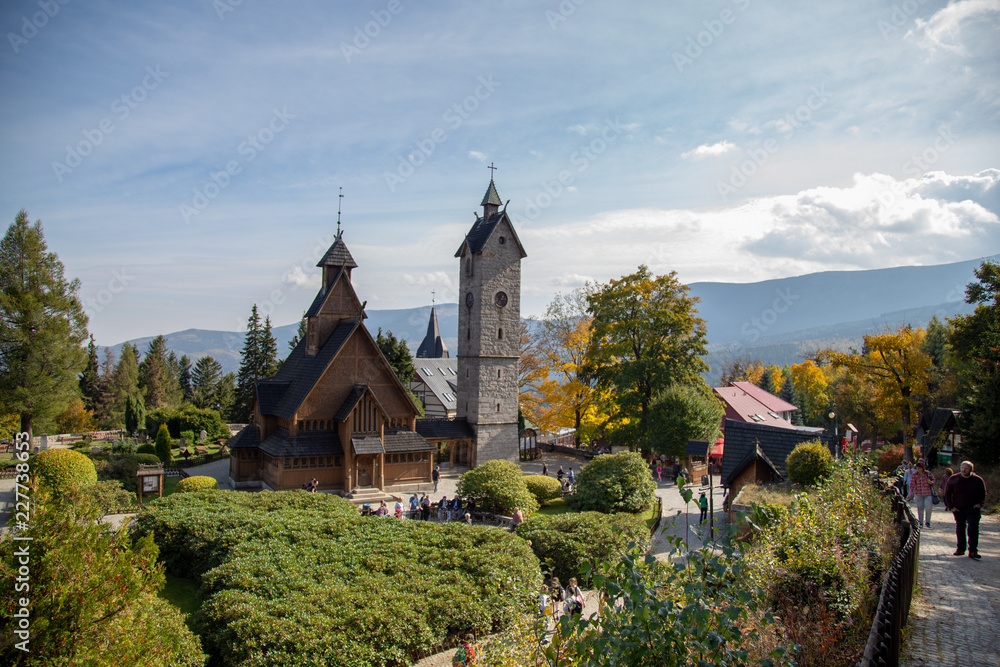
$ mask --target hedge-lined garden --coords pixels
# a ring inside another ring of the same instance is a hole
[[[201,580],[204,600],[196,621],[206,650],[224,665],[376,665],[407,664],[416,652],[428,650],[454,635],[467,632],[488,633],[507,626],[534,606],[541,579],[539,564],[526,542],[509,533],[491,528],[359,516],[352,503],[331,495],[294,492],[256,494],[216,491],[178,494],[162,500],[138,517],[138,537],[152,533],[170,574]]]

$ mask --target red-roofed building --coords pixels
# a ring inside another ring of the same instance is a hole
[[[712,389],[722,401],[725,409],[725,418],[748,423],[752,423],[796,430],[800,428],[791,423],[791,413],[799,408],[748,382],[732,382],[726,387]]]

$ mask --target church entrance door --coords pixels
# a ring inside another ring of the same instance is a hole
[[[370,487],[372,484],[372,461],[370,457],[364,457],[357,460],[357,485],[360,487]]]

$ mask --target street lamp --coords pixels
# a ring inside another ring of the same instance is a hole
[[[838,429],[838,425],[836,419],[837,416],[835,411],[836,407],[835,403],[834,403],[828,415],[829,418],[832,422],[834,427],[835,443],[835,451],[840,453],[840,443]]]

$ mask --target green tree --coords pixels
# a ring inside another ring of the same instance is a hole
[[[32,433],[36,422],[44,426],[52,425],[55,419],[79,394],[78,376],[85,367],[87,358],[83,345],[87,338],[87,317],[78,298],[79,280],[66,281],[64,267],[55,253],[47,251],[41,221],[30,225],[26,211],[22,209],[0,243],[0,412],[20,414],[20,432]]]
[[[477,509],[484,511],[510,516],[518,507],[526,517],[538,510],[538,504],[528,488],[519,466],[509,461],[494,458],[463,474],[459,479],[456,492],[463,498],[475,500]]]
[[[834,461],[828,448],[819,440],[815,440],[798,444],[786,458],[786,468],[791,481],[806,486],[810,486],[829,476],[833,470]]]
[[[391,331],[385,333],[384,335],[379,327],[376,338],[376,344],[404,387],[408,387],[415,371],[415,367],[411,353],[405,341],[401,339],[397,339]]]
[[[296,333],[290,340],[288,344],[289,346],[289,352],[295,349],[299,342],[305,338],[307,331],[307,318],[304,313],[299,321]]]
[[[708,367],[702,358],[706,351],[706,325],[696,311],[697,298],[688,296],[688,287],[677,280],[675,271],[663,276],[654,276],[644,264],[635,273],[596,288],[587,297],[589,313],[593,316],[591,339],[586,361],[588,375],[616,397],[618,408],[609,433],[613,441],[630,446],[648,448],[653,440],[650,430],[650,408],[656,395],[670,385],[694,382]]]
[[[94,337],[91,333],[87,349],[86,365],[80,376],[79,383],[80,390],[86,409],[93,411],[99,399],[100,369],[100,365]]]
[[[262,324],[255,303],[248,321],[236,385],[236,393],[232,417],[241,422],[249,422],[252,417],[252,406],[255,384],[259,381],[270,379],[277,371],[276,342],[271,332],[271,327],[269,317]]]
[[[190,402],[193,397],[192,374],[192,364],[190,358],[185,354],[180,357],[177,361],[176,373],[182,396],[182,400]]]
[[[30,544],[31,569],[30,592],[32,627],[28,653],[17,649],[11,641],[18,595],[5,595],[0,602],[0,624],[7,639],[0,648],[0,662],[9,665],[35,665],[77,667],[104,665],[111,667],[141,665],[176,667],[204,665],[206,659],[197,636],[188,629],[180,611],[156,594],[164,584],[163,566],[157,563],[158,550],[150,534],[133,542],[128,526],[114,530],[96,521],[102,511],[94,501],[94,494],[84,488],[67,492],[65,498],[43,493],[37,500],[26,541],[15,541],[10,532],[0,540],[0,583],[5,591],[14,591],[20,565],[18,551],[25,544]]]
[[[968,284],[966,290],[966,303],[977,305],[973,314],[953,317],[950,322],[953,327],[950,343],[959,361],[961,386],[965,388],[960,402],[964,410],[960,423],[963,437],[962,449],[979,461],[993,463],[1000,461],[1000,264],[987,260],[974,272],[977,280]]]
[[[147,409],[156,409],[164,407],[177,406],[180,402],[180,386],[171,366],[165,337],[159,334],[149,343],[146,354],[139,366],[139,385],[145,399]]]
[[[126,398],[125,419],[125,429],[129,434],[134,434],[145,427],[145,419],[146,413],[145,406],[141,398],[136,394],[131,394]]]
[[[172,440],[166,423],[161,423],[157,431],[154,443],[156,454],[162,462],[167,463],[172,460]]]
[[[221,363],[207,355],[198,359],[191,374],[192,394],[192,403],[200,408],[210,408],[215,409],[219,403],[220,384],[223,376]]]
[[[141,395],[139,388],[139,376],[138,353],[136,347],[128,342],[122,344],[120,356],[111,381],[111,398],[109,412],[109,417],[116,427],[122,427],[125,423],[124,417],[127,398],[131,395]]]
[[[651,429],[649,444],[654,452],[672,457],[683,456],[688,440],[703,440],[714,442],[720,433],[720,427],[725,411],[721,403],[714,395],[710,387],[699,378],[696,382],[686,385],[671,385],[657,395],[651,406]]]

